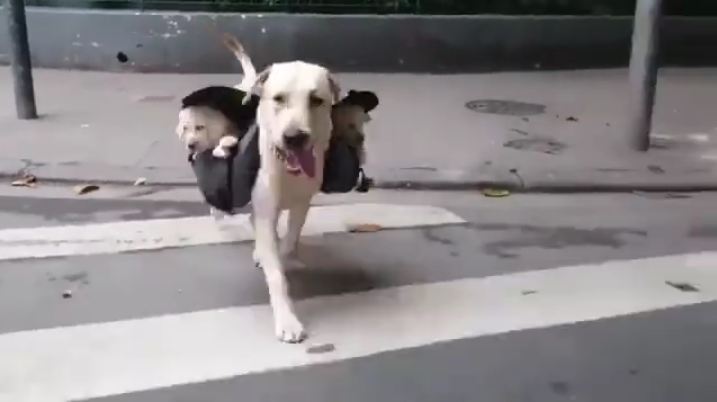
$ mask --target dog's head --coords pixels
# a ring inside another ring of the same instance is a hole
[[[365,139],[364,125],[370,121],[371,119],[368,113],[378,105],[378,98],[373,92],[367,91],[357,91],[351,90],[348,95],[332,107],[333,135],[342,137],[351,145],[355,147],[362,147]]]
[[[191,106],[182,109],[179,113],[177,125],[175,131],[181,141],[189,151],[196,152],[201,152],[215,147],[223,136],[228,132],[229,123],[227,119],[223,114],[216,110],[208,107],[200,106]]]
[[[266,142],[275,154],[285,165],[287,171],[293,175],[303,173],[310,177],[314,177],[316,166],[316,156],[327,149],[331,133],[331,109],[338,96],[340,90],[335,80],[326,68],[313,64],[297,61],[274,64],[258,75],[252,91],[260,96],[257,120],[261,130],[262,142]]]

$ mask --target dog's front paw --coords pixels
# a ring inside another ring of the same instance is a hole
[[[288,343],[300,343],[306,339],[307,335],[303,325],[294,314],[290,313],[282,314],[276,317],[275,324],[276,335],[280,341]]]

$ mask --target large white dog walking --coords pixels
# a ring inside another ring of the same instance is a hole
[[[256,76],[251,91],[260,97],[257,119],[261,165],[252,194],[253,220],[256,240],[254,254],[255,261],[263,267],[274,317],[276,334],[280,340],[287,342],[301,342],[306,336],[305,328],[296,315],[289,293],[289,288],[285,274],[285,266],[295,260],[300,235],[313,197],[321,188],[325,153],[329,145],[332,129],[331,110],[333,102],[339,98],[339,87],[327,68],[299,61],[274,64]],[[284,209],[289,212],[286,236],[280,242],[277,230],[279,215]]]

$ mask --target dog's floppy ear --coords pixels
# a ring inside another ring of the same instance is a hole
[[[337,80],[333,74],[329,73],[328,74],[328,79],[330,87],[331,92],[333,97],[333,103],[336,103],[340,101],[341,97],[341,90],[340,85],[339,85]]]
[[[247,92],[243,100],[243,104],[247,104],[251,98],[252,94],[255,94],[261,96],[262,91],[264,85],[268,79],[271,72],[271,65],[258,74],[254,82],[250,88]]]

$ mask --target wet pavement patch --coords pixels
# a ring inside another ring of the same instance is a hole
[[[536,115],[545,113],[546,105],[507,100],[483,99],[485,100],[473,100],[466,103],[466,108],[472,111],[479,113],[493,114],[513,116],[521,116]]]
[[[520,256],[520,250],[531,248],[536,248],[552,250],[558,250],[573,247],[591,246],[596,247],[605,247],[616,249],[624,247],[627,243],[626,236],[630,235],[634,237],[643,238],[647,237],[647,231],[625,228],[587,228],[565,227],[548,227],[528,225],[488,224],[470,224],[466,226],[480,232],[489,231],[514,232],[509,238],[485,243],[482,247],[486,254],[502,258],[516,258]]]
[[[717,238],[717,224],[708,224],[706,225],[702,225],[696,226],[691,228],[689,232],[689,237],[696,238]]]
[[[534,138],[526,138],[511,140],[504,143],[503,146],[505,147],[523,151],[530,151],[543,153],[553,155],[561,154],[566,149],[566,145],[553,139],[542,137],[536,137]]]

